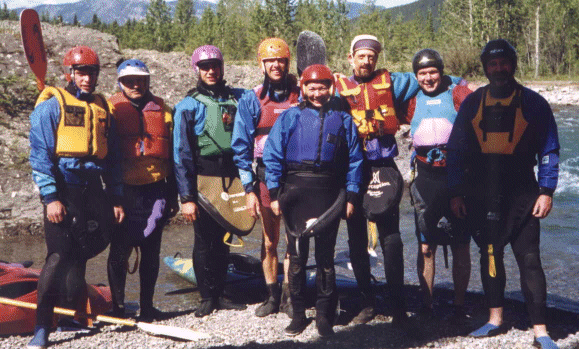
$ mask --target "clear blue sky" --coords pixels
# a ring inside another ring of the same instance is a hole
[[[32,7],[37,6],[43,4],[50,4],[69,3],[79,1],[71,0],[0,0],[0,5],[6,3],[7,7],[11,9],[13,8],[26,7]],[[377,0],[376,4],[387,8],[405,4],[417,1],[418,0]],[[351,1],[360,3],[364,3],[364,0],[348,0]],[[208,0],[213,2],[217,2],[217,0]]]

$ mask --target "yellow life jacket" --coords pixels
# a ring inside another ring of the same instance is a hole
[[[496,98],[492,97],[488,90],[488,85],[483,91],[480,105],[476,115],[472,122],[473,127],[483,154],[504,154],[509,155],[514,153],[516,147],[519,143],[528,125],[522,114],[521,92],[521,88],[516,88],[510,96],[506,98]]]
[[[111,121],[110,108],[105,98],[99,94],[94,94],[94,101],[89,103],[78,99],[65,90],[60,88],[46,86],[38,98],[36,105],[53,97],[56,97],[60,105],[61,115],[56,138],[56,155],[62,157],[78,157],[93,156],[99,159],[103,159],[107,154],[108,149],[107,142],[108,131]]]
[[[353,119],[358,129],[359,135],[363,138],[368,136],[373,137],[381,136],[387,134],[395,134],[399,128],[399,124],[394,106],[390,73],[386,70],[378,70],[371,81],[359,84],[347,78],[340,78],[336,84],[340,95],[346,99],[350,105]]]

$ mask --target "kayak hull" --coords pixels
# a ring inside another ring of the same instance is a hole
[[[17,300],[36,304],[37,300],[37,286],[40,270],[34,269],[28,269],[17,265],[0,263],[0,296]],[[26,309],[8,305],[0,304],[0,335],[28,333],[33,332],[36,319],[36,311],[32,309]],[[110,311],[112,304],[111,292],[109,287],[98,285],[87,285],[88,306],[83,306],[81,310],[85,311],[89,310],[91,314],[102,314]]]

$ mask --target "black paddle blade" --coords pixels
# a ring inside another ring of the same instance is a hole
[[[315,64],[326,64],[326,47],[324,41],[317,33],[310,31],[303,31],[298,35],[297,46],[297,67],[298,75],[301,77],[302,72],[309,66]]]

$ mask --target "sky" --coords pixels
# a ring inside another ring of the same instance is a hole
[[[0,4],[3,6],[5,2],[7,6],[10,9],[22,7],[34,7],[43,4],[55,4],[66,3],[79,2],[72,0],[0,0]],[[418,0],[377,0],[376,5],[383,6],[387,8],[401,5],[417,1]],[[363,0],[348,0],[353,2],[362,3],[365,1]],[[213,2],[217,2],[217,0],[208,0]]]

